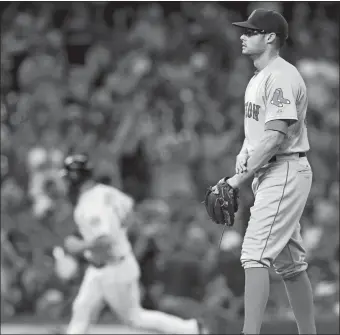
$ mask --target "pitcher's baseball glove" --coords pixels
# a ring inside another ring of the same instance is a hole
[[[227,182],[229,176],[220,181],[213,187],[209,187],[206,193],[204,202],[207,212],[209,216],[215,224],[220,224],[229,226],[233,226],[236,213],[238,209],[238,198],[239,190],[232,188]]]

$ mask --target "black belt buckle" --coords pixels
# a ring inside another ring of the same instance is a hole
[[[269,163],[273,163],[277,161],[277,156],[273,156],[268,162]],[[304,152],[300,152],[298,153],[299,157],[299,158],[304,157],[306,157],[306,153]]]

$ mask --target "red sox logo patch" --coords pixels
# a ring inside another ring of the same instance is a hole
[[[271,104],[272,104],[278,107],[283,107],[283,104],[289,104],[291,103],[290,100],[287,99],[283,97],[283,92],[281,88],[279,88],[275,90],[273,96],[271,100]]]

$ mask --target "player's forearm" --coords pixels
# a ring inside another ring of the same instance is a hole
[[[82,239],[78,239],[76,247],[71,248],[73,249],[68,248],[67,250],[71,253],[75,255],[80,255],[84,254],[84,252],[88,251],[92,251],[97,248],[100,247],[108,247],[110,246],[112,242],[110,237],[106,235],[104,237],[104,235],[92,241],[86,241]]]
[[[280,132],[268,130],[265,133],[259,144],[255,147],[254,151],[249,158],[247,162],[247,171],[241,174],[236,174],[227,181],[233,187],[238,187],[249,179],[262,167],[268,162],[270,158],[274,156],[278,151],[283,140],[285,135]]]

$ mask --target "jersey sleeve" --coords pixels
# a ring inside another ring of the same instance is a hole
[[[105,202],[107,206],[112,208],[119,219],[122,222],[132,210],[134,205],[134,200],[129,196],[117,189],[112,188],[107,194],[105,201]]]
[[[83,228],[82,231],[85,239],[90,240],[95,240],[101,236],[110,235],[114,234],[113,229],[114,228],[112,214],[105,208],[98,206],[98,207],[91,209],[84,217],[82,224]]]
[[[268,80],[266,84],[265,93],[265,124],[269,121],[282,119],[287,120],[294,122],[298,120],[297,115],[296,102],[296,97],[294,96],[293,87],[292,83],[286,78],[281,74],[276,75],[272,75]]]

